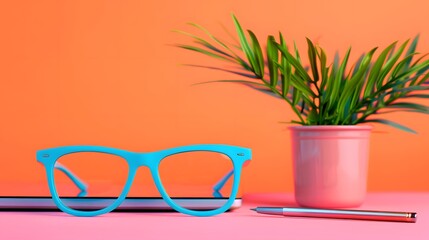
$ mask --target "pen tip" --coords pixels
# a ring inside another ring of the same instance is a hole
[[[257,211],[257,208],[253,208],[249,210],[256,211]]]

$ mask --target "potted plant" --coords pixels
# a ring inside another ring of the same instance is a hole
[[[296,46],[292,47],[287,46],[281,31],[277,39],[273,36],[268,36],[264,50],[255,34],[249,30],[245,33],[236,17],[232,16],[239,39],[239,46],[225,43],[197,24],[191,24],[206,34],[206,39],[186,32],[178,31],[193,38],[196,44],[177,46],[222,60],[239,67],[240,71],[224,68],[194,65],[228,72],[244,78],[240,80],[217,80],[209,82],[233,82],[242,84],[270,94],[282,99],[291,107],[297,118],[290,122],[299,125],[290,127],[292,135],[292,147],[294,167],[295,197],[298,204],[311,207],[357,207],[365,200],[369,139],[371,127],[363,124],[368,123],[386,124],[405,131],[415,132],[410,128],[380,117],[384,113],[400,111],[408,111],[429,114],[428,108],[411,100],[429,97],[423,91],[429,89],[426,82],[429,78],[429,60],[416,53],[417,37],[410,43],[406,41],[396,49],[396,42],[379,51],[375,48],[364,54],[353,64],[349,64],[351,47],[341,59],[337,53],[331,64],[324,49],[307,39],[308,64],[303,63],[300,52]]]

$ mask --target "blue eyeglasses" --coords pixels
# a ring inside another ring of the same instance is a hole
[[[129,192],[137,171],[142,166],[148,167],[157,190],[166,203],[173,209],[182,213],[195,216],[213,216],[227,211],[232,205],[237,195],[242,168],[245,162],[251,159],[251,150],[247,148],[226,145],[212,144],[204,144],[178,147],[154,152],[138,153],[112,148],[97,146],[68,146],[41,150],[37,151],[37,160],[44,165],[47,174],[48,184],[53,200],[59,209],[66,213],[77,216],[95,216],[107,213],[117,208],[124,200]],[[124,179],[119,184],[117,198],[100,209],[77,209],[67,204],[66,196],[70,193],[65,193],[61,176],[53,172],[61,172],[73,185],[79,189],[78,197],[85,197],[91,186],[81,179],[79,175],[97,174],[104,177],[114,177]],[[213,185],[211,184],[212,195],[219,197],[226,183],[230,181],[226,202],[221,206],[215,209],[205,210],[188,209],[186,206],[182,206],[172,195],[176,195],[176,189],[181,188],[184,183],[201,187],[190,175],[200,175],[206,183],[211,172],[223,171],[221,179]],[[81,161],[84,165],[77,165],[77,156],[90,154]],[[79,176],[68,168],[73,165],[78,166]],[[181,169],[188,168],[188,171],[180,176]],[[122,166],[110,164],[115,161],[121,162]],[[101,160],[90,165],[89,162],[97,159]],[[89,169],[84,169],[86,164]]]

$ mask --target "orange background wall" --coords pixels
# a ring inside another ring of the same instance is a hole
[[[190,85],[202,81],[230,78],[234,76],[207,70],[179,66],[183,63],[218,64],[224,64],[171,46],[176,43],[189,43],[190,39],[173,32],[173,28],[195,32],[185,22],[196,22],[208,28],[216,35],[225,36],[221,23],[234,32],[230,14],[234,12],[245,28],[251,28],[261,39],[282,30],[291,44],[294,39],[305,53],[305,36],[314,39],[332,55],[337,49],[343,54],[348,46],[353,46],[353,58],[375,46],[384,47],[396,40],[403,41],[420,33],[421,38],[418,50],[429,53],[428,0],[393,1],[293,0],[271,0],[204,1],[198,0],[164,1],[26,1],[0,1],[0,184],[2,193],[10,191],[14,183],[46,183],[44,168],[35,161],[35,150],[62,145],[86,144],[103,145],[137,151],[151,151],[180,145],[198,143],[221,143],[251,147],[254,154],[252,162],[243,172],[242,191],[250,192],[293,191],[293,181],[288,126],[277,122],[291,120],[294,116],[285,103],[247,88],[232,84]],[[429,117],[415,114],[396,114],[389,117],[418,131],[418,135],[409,134],[395,129],[377,125],[372,136],[369,175],[369,191],[429,191],[429,161],[427,152],[429,145]]]

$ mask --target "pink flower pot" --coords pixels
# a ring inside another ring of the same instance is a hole
[[[366,195],[367,173],[368,165],[370,126],[295,126],[290,128],[292,136],[292,147],[294,170],[295,197],[298,204],[305,207],[326,208],[335,208],[356,207],[362,204]]]

